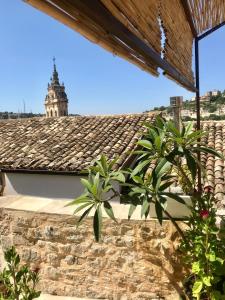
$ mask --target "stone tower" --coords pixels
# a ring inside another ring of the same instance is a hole
[[[54,117],[67,116],[68,114],[68,101],[67,96],[65,92],[65,88],[63,82],[61,85],[59,82],[58,73],[56,69],[55,58],[53,58],[53,73],[50,84],[48,84],[48,94],[46,95],[45,102],[45,107],[46,117]]]

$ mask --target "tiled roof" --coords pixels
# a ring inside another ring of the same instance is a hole
[[[209,154],[201,154],[201,160],[206,169],[206,180],[204,184],[206,186],[208,185],[212,187],[216,196],[219,201],[219,205],[220,203],[223,207],[225,204],[225,162],[219,158],[213,156]],[[206,136],[202,139],[205,145],[213,148],[224,155],[225,155],[225,121],[209,121],[207,122],[202,122],[202,129],[206,132]]]
[[[146,112],[142,114],[103,116],[93,116],[50,118],[37,118],[29,119],[0,121],[0,169],[17,170],[53,171],[74,172],[79,172],[89,165],[89,163],[101,153],[105,153],[110,158],[120,155],[120,159],[117,165],[122,165],[128,158],[130,150],[133,150],[140,135],[140,131],[144,121],[149,121],[154,117]]]
[[[0,169],[39,171],[52,171],[73,172],[78,173],[89,165],[92,160],[101,153],[105,153],[110,159],[116,155],[120,155],[119,166],[123,165],[129,157],[130,151],[134,149],[136,142],[140,137],[140,132],[144,121],[151,121],[153,117],[151,114],[144,114],[101,116],[66,117],[56,118],[37,118],[29,119],[0,121]],[[201,160],[206,168],[206,181],[203,183],[212,187],[218,200],[225,206],[225,164],[222,160],[211,155],[202,154]],[[206,122],[202,122],[202,127],[207,134],[203,139],[206,146],[209,146],[221,152],[225,155],[225,121],[210,121]]]

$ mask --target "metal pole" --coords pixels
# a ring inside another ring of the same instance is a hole
[[[200,122],[200,92],[199,73],[199,42],[198,38],[195,38],[195,69],[196,83],[196,87],[197,91],[196,92],[196,108],[197,126],[197,130],[199,130],[201,129]],[[201,177],[201,169],[202,168],[198,167],[198,183],[197,181],[198,187],[198,192],[201,192],[202,190]],[[200,152],[198,152],[197,157],[200,162],[201,158]]]

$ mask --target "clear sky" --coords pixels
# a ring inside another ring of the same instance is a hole
[[[55,56],[60,80],[64,81],[69,101],[69,112],[81,114],[109,114],[139,112],[161,105],[168,105],[170,96],[181,95],[186,99],[190,98],[193,94],[188,92],[163,76],[156,78],[124,60],[114,56],[98,46],[91,43],[80,35],[53,19],[19,0],[0,0],[1,5],[0,18],[0,111],[12,111],[16,112],[23,110],[23,101],[26,101],[26,112],[45,112],[43,103],[47,89],[47,85],[52,73],[52,57]],[[215,89],[225,90],[225,28],[223,28],[201,42],[200,48],[201,92],[204,93],[208,90]]]

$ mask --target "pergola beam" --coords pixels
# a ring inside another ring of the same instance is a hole
[[[194,92],[196,89],[194,85],[186,78],[175,68],[169,63],[161,57],[161,55],[139,38],[133,33],[123,24],[109,12],[107,8],[98,0],[78,0],[74,1],[68,0],[68,1],[75,9],[89,18],[93,22],[102,27],[112,35],[124,43],[139,54],[142,55],[145,60],[151,64],[153,63],[157,66],[161,68],[164,72],[180,83],[188,89]],[[32,4],[32,0],[28,1]],[[52,1],[54,4],[54,0]]]
[[[196,38],[199,40],[200,40],[206,37],[212,33],[225,25],[225,21],[221,23],[211,29],[207,31],[201,35]]]
[[[198,34],[194,24],[192,16],[189,5],[187,1],[188,0],[181,0],[180,3],[182,4],[186,17],[191,29],[192,33],[194,37],[195,38],[196,38]]]

